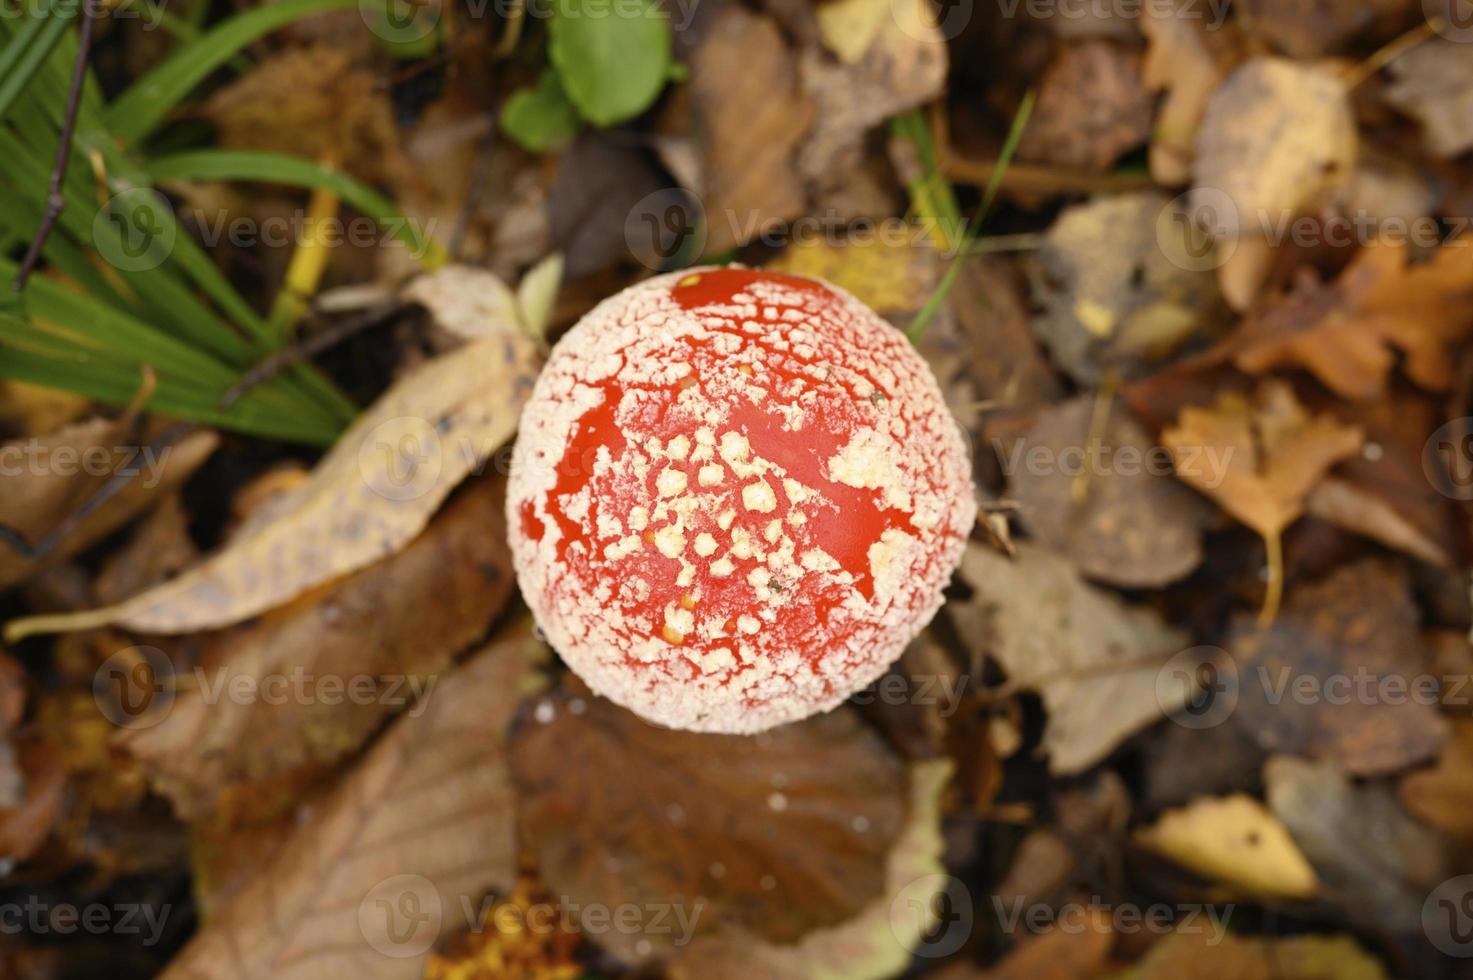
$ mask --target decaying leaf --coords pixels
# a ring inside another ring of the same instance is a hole
[[[1453,157],[1473,147],[1473,53],[1463,41],[1439,37],[1413,48],[1391,62],[1388,69],[1395,81],[1387,87],[1385,95],[1388,102],[1419,120],[1427,146],[1435,155]]]
[[[801,85],[796,61],[773,20],[733,4],[717,8],[712,26],[692,58],[690,92],[703,150],[701,195],[707,219],[707,252],[717,254],[753,240],[773,222],[785,222],[803,212],[806,201],[804,186],[794,166],[794,156],[813,118],[813,105]]]
[[[1180,809],[1168,811],[1155,823],[1137,830],[1136,842],[1205,877],[1253,895],[1306,900],[1315,894],[1319,885],[1313,869],[1282,823],[1258,799],[1242,794],[1218,798],[1204,797]]]
[[[1447,724],[1436,711],[1437,692],[1427,671],[1431,661],[1418,628],[1419,615],[1404,572],[1391,562],[1367,559],[1340,568],[1321,582],[1304,585],[1292,591],[1283,613],[1266,629],[1239,618],[1229,641],[1236,668],[1239,695],[1233,719],[1267,751],[1329,758],[1351,775],[1371,776],[1389,773],[1432,757],[1447,739]]]
[[[1282,937],[1216,936],[1210,930],[1181,928],[1155,944],[1135,968],[1122,976],[1122,980],[1178,980],[1183,977],[1210,976],[1217,980],[1386,980],[1387,974],[1379,962],[1348,936],[1303,935]]]
[[[403,299],[421,304],[430,311],[437,325],[463,340],[472,340],[501,332],[520,321],[515,293],[498,276],[486,269],[465,265],[451,264],[418,276],[404,287],[401,294]]]
[[[512,762],[519,793],[518,821],[525,841],[535,852],[540,873],[555,890],[581,905],[660,902],[682,911],[698,936],[736,928],[779,944],[794,944],[814,930],[834,927],[860,914],[886,890],[886,857],[902,831],[906,799],[904,765],[848,707],[750,737],[699,734],[653,727],[627,711],[581,690],[542,697],[517,725]],[[605,946],[632,963],[671,954],[677,932],[602,936]]]
[[[242,528],[224,548],[181,576],[115,606],[80,614],[13,621],[6,629],[11,639],[37,631],[83,628],[113,623],[141,632],[176,633],[223,627],[286,602],[306,590],[393,554],[420,532],[449,492],[515,432],[521,405],[530,392],[539,360],[534,341],[519,332],[508,330],[467,344],[422,365],[393,386],[343,435],[305,483]]]
[[[1452,367],[1447,348],[1473,332],[1473,238],[1459,238],[1435,250],[1426,261],[1414,261],[1405,243],[1372,242],[1366,246],[1333,284],[1322,284],[1311,276],[1301,277],[1292,293],[1249,320],[1232,340],[1238,367],[1256,374],[1287,365],[1304,367],[1344,398],[1367,399],[1383,393],[1398,349],[1405,354],[1405,372],[1416,384],[1433,391],[1446,391],[1452,380]]]
[[[1042,746],[1050,754],[1050,771],[1064,775],[1082,772],[1108,755],[1122,740],[1181,705],[1186,691],[1174,702],[1159,695],[1156,681],[1162,663],[1191,644],[1186,634],[1170,627],[1152,610],[1128,606],[1114,596],[1085,582],[1068,562],[1036,546],[1018,544],[1018,559],[1010,560],[973,544],[964,554],[960,574],[977,592],[969,602],[953,602],[947,607],[964,640],[1000,661],[1012,685],[1039,691],[1049,715]]]
[[[1364,436],[1358,428],[1343,425],[1327,415],[1311,416],[1297,401],[1286,381],[1263,382],[1253,403],[1234,391],[1223,395],[1212,408],[1184,408],[1174,426],[1163,429],[1160,442],[1174,453],[1176,475],[1220,504],[1228,513],[1264,538],[1268,554],[1268,586],[1261,621],[1270,622],[1277,610],[1282,590],[1281,533],[1302,514],[1306,497],[1336,462],[1359,452]],[[1221,460],[1222,466],[1206,465],[1212,459]]]
[[[1348,776],[1331,762],[1314,763],[1287,755],[1270,758],[1263,773],[1268,803],[1316,869],[1327,893],[1345,896],[1349,916],[1363,924],[1405,934],[1419,930],[1424,898],[1448,875],[1447,856],[1437,834],[1416,822],[1399,807],[1393,790],[1386,784],[1353,784]]]
[[[509,891],[518,877],[512,794],[505,753],[505,731],[522,696],[537,686],[535,669],[547,652],[520,630],[494,643],[453,672],[422,715],[400,719],[341,782],[302,818],[276,852],[247,882],[234,900],[197,934],[162,976],[167,979],[269,977],[291,980],[329,976],[381,980],[414,980],[422,975],[427,952],[443,930],[449,933],[487,890]]]
[[[273,151],[316,159],[329,159],[369,182],[396,178],[405,165],[391,100],[373,72],[355,62],[348,52],[326,44],[285,50],[261,60],[251,71],[217,91],[206,104],[205,112],[218,128],[223,147]]]
[[[1098,399],[1086,395],[1042,411],[1028,433],[1010,445],[997,445],[1024,525],[1042,544],[1075,562],[1084,576],[1129,588],[1157,588],[1187,575],[1201,561],[1201,528],[1205,515],[1201,501],[1170,477],[1169,456],[1117,405],[1098,434],[1092,432]]]
[[[768,268],[800,275],[820,278],[846,289],[882,316],[903,317],[917,312],[933,291],[944,269],[942,257],[931,247],[909,244],[894,244],[881,240],[866,244],[834,245],[822,240],[796,242],[769,264]]]
[[[1140,55],[1131,49],[1107,40],[1094,39],[1062,44],[1040,83],[1037,102],[1017,149],[1018,160],[1039,162],[1090,172],[1101,172],[1109,168],[1119,157],[1145,142],[1149,134],[1153,99],[1143,83]]]
[[[1473,720],[1462,719],[1452,722],[1451,735],[1432,767],[1410,772],[1401,778],[1398,787],[1400,799],[1408,811],[1428,825],[1463,840],[1473,840]]]
[[[1175,351],[1193,337],[1206,338],[1217,332],[1220,304],[1212,274],[1173,263],[1161,243],[1161,234],[1187,234],[1183,227],[1166,220],[1167,197],[1153,191],[1105,196],[1065,209],[1049,231],[1030,271],[1034,293],[1046,312],[1034,321],[1034,327],[1061,367],[1082,384],[1095,386],[1108,375],[1135,376]]]
[[[401,711],[423,711],[459,651],[480,635],[513,588],[506,541],[503,494],[494,480],[478,478],[401,552],[208,642],[200,666],[176,682],[179,690],[160,722],[121,734],[121,745],[137,759],[157,790],[170,797],[180,815],[192,820],[214,809],[223,790],[239,783],[264,783],[303,767],[327,766],[353,751],[389,717]]]
[[[798,170],[811,190],[822,192],[841,186],[860,163],[864,135],[885,119],[938,97],[944,86],[947,69],[946,42],[935,23],[932,7],[924,0],[894,0],[873,41],[857,61],[847,65],[813,49],[800,56],[800,75],[803,87],[814,106],[814,123],[798,151]]]
[[[35,545],[66,520],[113,476],[131,471],[136,474],[116,495],[88,515],[47,557],[53,561],[69,557],[107,535],[151,505],[166,499],[189,478],[217,447],[220,439],[211,431],[196,431],[168,447],[152,447],[149,435],[140,440],[118,431],[117,422],[99,418],[66,426],[49,435],[13,441],[0,448],[0,452],[18,471],[4,475],[4,507],[0,521]],[[38,565],[0,541],[0,589],[6,589],[30,575]]]
[[[774,945],[753,934],[733,931],[698,939],[670,965],[670,980],[747,980],[756,973],[767,980],[877,980],[899,974],[912,959],[912,951],[936,924],[934,905],[950,881],[941,862],[942,850],[940,798],[950,775],[950,763],[942,759],[914,764],[910,770],[910,803],[906,823],[887,860],[884,892],[853,919],[833,927],[810,932],[794,945]]]
[[[1152,90],[1164,90],[1166,94],[1158,112],[1152,130],[1149,163],[1152,177],[1160,184],[1171,186],[1186,183],[1191,176],[1196,134],[1210,97],[1222,80],[1222,76],[1200,33],[1200,19],[1192,14],[1186,3],[1175,3],[1167,7],[1155,4],[1147,6],[1139,26],[1148,43],[1143,63],[1144,83]]]
[[[1191,201],[1194,213],[1204,217],[1221,245],[1232,243],[1234,248],[1219,273],[1224,295],[1235,308],[1246,309],[1259,289],[1266,269],[1266,237],[1323,194],[1341,186],[1351,175],[1357,149],[1357,134],[1344,83],[1330,67],[1259,56],[1239,67],[1212,95],[1198,130]]]
[[[1027,935],[994,965],[985,970],[962,964],[956,964],[930,975],[935,980],[1085,980],[1108,975],[1110,954],[1115,938],[1108,913],[1104,909],[1086,907],[1083,920],[1071,920],[1067,928],[1055,928],[1036,935]]]

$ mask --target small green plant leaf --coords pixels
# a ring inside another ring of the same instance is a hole
[[[671,25],[663,9],[653,0],[637,4],[628,0],[565,0],[555,6],[549,25],[549,55],[570,100],[584,118],[602,128],[636,117],[653,103],[669,78],[671,63]]]
[[[546,69],[535,87],[522,87],[508,97],[500,117],[500,128],[505,135],[522,148],[534,153],[559,152],[570,143],[581,127],[581,121],[553,69]]]

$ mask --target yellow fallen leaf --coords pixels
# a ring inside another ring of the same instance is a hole
[[[282,604],[301,593],[395,553],[420,532],[449,492],[515,433],[520,410],[534,382],[539,360],[534,340],[510,326],[430,360],[396,383],[347,431],[304,483],[252,517],[220,551],[176,578],[114,606],[77,613],[28,617],[10,622],[4,632],[9,643],[36,633],[83,629],[111,623],[142,632],[172,634],[224,627]]]
[[[1280,552],[1282,532],[1303,513],[1307,496],[1337,462],[1358,452],[1365,438],[1359,427],[1344,425],[1328,415],[1311,416],[1296,399],[1288,383],[1276,380],[1261,384],[1254,403],[1235,391],[1225,394],[1211,407],[1188,407],[1182,411],[1175,425],[1162,430],[1161,443],[1172,452],[1176,475],[1220,504],[1228,513],[1264,538],[1268,557],[1269,578],[1262,619],[1270,622],[1277,612],[1282,586],[1282,558]]]
[[[1293,841],[1287,829],[1261,802],[1242,793],[1227,797],[1199,799],[1186,807],[1166,812],[1155,824],[1141,829],[1135,834],[1138,843],[1205,877],[1240,888],[1253,895],[1268,895],[1294,899],[1308,899],[1314,895],[1319,884],[1312,867]]]
[[[942,268],[938,253],[929,246],[887,242],[879,240],[864,244],[835,245],[821,240],[795,242],[767,266],[772,269],[798,275],[820,278],[846,289],[867,305],[883,315],[910,314],[922,308],[938,281]]]
[[[852,64],[860,60],[873,42],[886,18],[890,16],[890,0],[832,0],[815,6],[815,14],[820,34],[826,46],[845,64]]]

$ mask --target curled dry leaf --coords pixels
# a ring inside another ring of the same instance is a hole
[[[1140,54],[1112,41],[1096,39],[1062,44],[1040,83],[1037,102],[1017,148],[1018,160],[1044,163],[1087,172],[1104,172],[1121,156],[1144,143],[1149,135],[1153,99],[1143,83]]]
[[[520,319],[515,293],[499,277],[489,270],[466,265],[450,264],[420,275],[408,283],[400,293],[403,299],[423,305],[431,314],[436,324],[462,340],[472,340],[505,330],[507,324],[518,324]]]
[[[1228,260],[1219,270],[1223,293],[1236,309],[1245,309],[1256,295],[1266,269],[1266,233],[1283,226],[1309,203],[1350,179],[1357,150],[1356,130],[1343,80],[1330,67],[1259,56],[1239,67],[1211,96],[1197,135],[1192,211],[1207,218]]]
[[[67,558],[106,536],[150,506],[165,499],[188,479],[220,443],[213,431],[198,431],[172,445],[157,449],[118,430],[117,422],[97,418],[67,426],[49,435],[7,443],[0,451],[4,458],[37,461],[21,473],[4,477],[3,523],[35,544],[66,520],[113,476],[132,470],[137,474],[113,497],[87,516],[48,556],[52,561]],[[0,541],[0,590],[26,579],[38,566]],[[76,466],[60,465],[65,458],[79,462]],[[107,472],[100,474],[94,465],[100,461]]]
[[[1268,557],[1268,584],[1261,621],[1270,622],[1276,613],[1282,592],[1281,536],[1284,530],[1303,513],[1306,498],[1336,462],[1359,452],[1365,436],[1358,428],[1343,425],[1328,415],[1311,416],[1298,402],[1287,382],[1277,381],[1263,382],[1254,403],[1235,392],[1225,393],[1212,408],[1184,408],[1175,425],[1162,430],[1161,441],[1174,455],[1176,476],[1216,501],[1236,519],[1264,538]]]
[[[234,899],[195,936],[162,976],[167,980],[254,977],[294,980],[349,976],[362,980],[414,980],[422,976],[426,955],[442,929],[448,933],[487,890],[509,891],[518,877],[511,783],[505,757],[506,730],[523,694],[537,688],[536,669],[546,658],[545,646],[531,641],[524,628],[493,643],[447,677],[421,716],[401,718],[350,773],[298,822],[276,852],[251,876]]]
[[[1046,234],[1044,244],[1030,270],[1034,294],[1045,310],[1033,326],[1060,366],[1083,385],[1097,386],[1107,375],[1133,376],[1144,372],[1195,336],[1215,333],[1221,304],[1211,273],[1184,268],[1170,260],[1162,244],[1162,234],[1186,235],[1187,228],[1171,220],[1166,197],[1154,191],[1097,197],[1088,203],[1066,208]]]
[[[1310,273],[1299,279],[1290,294],[1249,319],[1231,341],[1237,366],[1253,374],[1288,365],[1306,368],[1335,392],[1349,399],[1368,399],[1382,394],[1395,361],[1394,349],[1405,353],[1405,373],[1417,384],[1431,391],[1446,391],[1452,382],[1452,359],[1448,349],[1473,331],[1473,238],[1459,238],[1433,251],[1427,261],[1414,261],[1406,243],[1373,242],[1364,248],[1333,284],[1319,283]]]
[[[846,707],[751,737],[699,734],[656,727],[581,689],[544,697],[518,721],[511,760],[519,793],[518,821],[525,841],[535,851],[541,876],[559,893],[582,906],[661,903],[683,915],[697,936],[736,928],[778,944],[797,943],[814,930],[834,927],[860,914],[886,890],[886,858],[901,832],[906,807],[905,768],[897,756]],[[651,930],[646,935],[610,933],[600,938],[613,952],[631,963],[670,955],[678,930],[661,934]]]
[[[977,592],[970,601],[950,603],[947,607],[962,636],[978,653],[996,657],[1015,686],[1039,691],[1049,715],[1042,746],[1050,754],[1050,771],[1063,776],[1081,772],[1105,758],[1122,740],[1183,704],[1187,691],[1165,695],[1158,691],[1157,678],[1162,664],[1190,643],[1187,635],[1165,624],[1153,610],[1128,606],[1113,595],[1086,583],[1070,563],[1035,546],[1018,544],[1016,561],[975,545],[968,545],[959,573]]]
[[[120,744],[138,760],[154,787],[173,800],[177,813],[190,820],[214,810],[227,787],[277,780],[302,767],[327,766],[353,751],[396,711],[422,711],[458,652],[478,637],[511,592],[513,577],[505,538],[504,495],[498,481],[479,477],[403,551],[208,642],[201,666],[178,683],[173,699],[156,724],[121,733]],[[237,698],[230,693],[238,689],[262,692],[260,697]],[[307,697],[281,696],[306,684]]]
[[[40,631],[76,629],[114,623],[139,632],[178,633],[223,627],[282,604],[305,591],[395,553],[420,532],[449,492],[515,432],[520,410],[534,382],[539,359],[533,339],[507,328],[426,362],[389,389],[340,439],[305,483],[245,524],[225,547],[179,577],[114,606],[78,614],[17,620],[6,626],[9,639]]]
[[[1232,719],[1269,751],[1328,758],[1354,776],[1374,776],[1394,772],[1433,756],[1447,739],[1447,724],[1434,705],[1436,691],[1428,691],[1430,657],[1418,628],[1419,613],[1403,570],[1390,562],[1368,559],[1340,568],[1322,582],[1306,585],[1292,592],[1282,616],[1264,630],[1242,618],[1234,627],[1229,643],[1237,676],[1238,698]]]
[[[1166,811],[1155,824],[1140,828],[1135,835],[1136,842],[1209,879],[1223,883],[1253,895],[1305,900],[1314,896],[1319,885],[1313,869],[1282,823],[1258,799],[1242,794],[1218,798],[1204,797],[1180,809]]]
[[[1440,837],[1402,810],[1391,787],[1383,783],[1357,784],[1331,762],[1314,763],[1289,756],[1271,757],[1263,770],[1267,802],[1317,870],[1327,895],[1343,895],[1348,916],[1366,926],[1405,934],[1419,931],[1423,900],[1448,874],[1447,857]]]
[[[1124,587],[1157,589],[1188,574],[1201,561],[1201,526],[1206,515],[1203,502],[1170,477],[1167,453],[1155,445],[1146,432],[1117,405],[1100,431],[1093,431],[1098,398],[1086,395],[1042,411],[1029,432],[1009,445],[995,444],[1003,456],[1011,496],[1019,501],[1019,514],[1028,531],[1044,545],[1075,562],[1085,576]]]
[[[1189,929],[1182,927],[1156,943],[1128,975],[1129,980],[1179,980],[1184,977],[1209,976],[1219,980],[1386,980],[1387,975],[1378,960],[1363,950],[1351,936],[1302,935],[1285,937],[1221,936],[1208,929]]]
[[[755,974],[767,980],[878,980],[900,974],[912,959],[912,952],[936,924],[934,905],[950,880],[942,863],[941,796],[950,776],[950,761],[934,760],[914,764],[910,770],[910,801],[907,820],[886,861],[885,893],[868,904],[856,917],[833,927],[813,930],[793,945],[775,945],[751,933],[732,930],[701,938],[682,951],[670,966],[670,980],[748,980]]]

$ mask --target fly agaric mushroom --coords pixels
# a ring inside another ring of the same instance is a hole
[[[936,611],[976,518],[968,455],[927,365],[900,333],[848,293],[817,280],[735,267],[698,269],[652,278],[603,301],[557,343],[526,407],[511,465],[507,508],[515,567],[525,598],[552,645],[593,690],[659,724],[698,731],[753,733],[831,708],[878,678]]]

